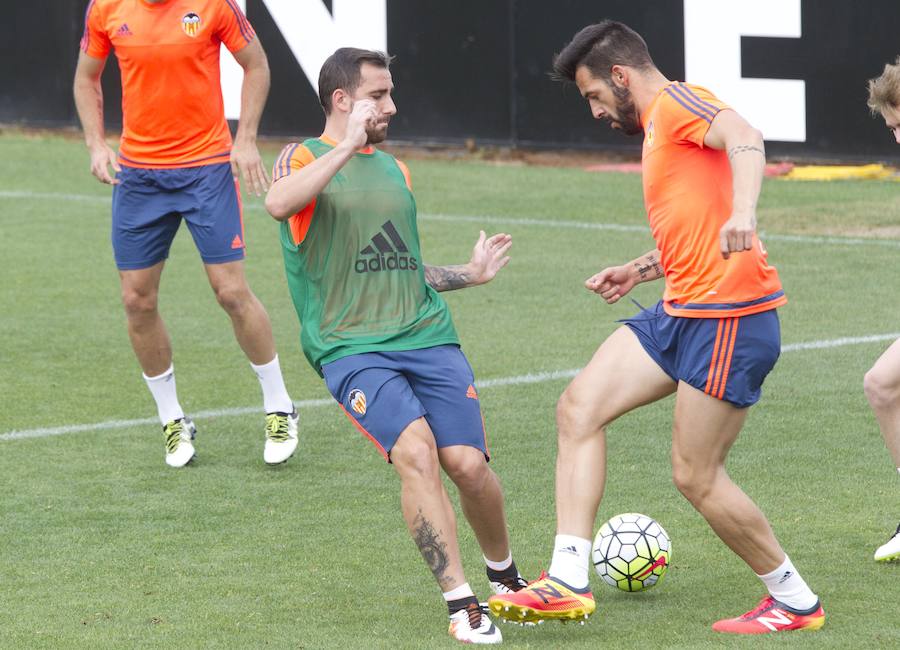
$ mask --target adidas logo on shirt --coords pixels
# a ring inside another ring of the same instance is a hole
[[[133,34],[128,27],[127,23],[123,23],[120,27],[116,32],[116,36],[132,36]]]
[[[416,271],[419,267],[416,258],[405,254],[410,251],[390,220],[381,225],[382,231],[378,233],[372,238],[371,243],[360,251],[361,257],[356,260],[354,269],[358,273],[404,270]]]

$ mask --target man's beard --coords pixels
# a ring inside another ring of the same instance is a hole
[[[612,85],[612,89],[616,100],[616,118],[608,120],[611,122],[616,122],[625,134],[631,136],[642,133],[643,128],[636,110],[632,95],[627,88],[622,88]]]
[[[388,122],[386,121],[377,124],[374,128],[366,129],[367,137],[367,145],[372,145],[380,143],[386,139]],[[383,126],[386,128],[381,128]]]

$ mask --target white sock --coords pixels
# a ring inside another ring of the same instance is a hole
[[[469,597],[474,597],[474,593],[468,583],[465,583],[448,592],[443,592],[443,596],[447,602]]]
[[[897,468],[898,473],[900,473],[900,467]]]
[[[810,609],[818,602],[818,598],[811,590],[797,571],[787,555],[784,561],[780,566],[770,573],[757,576],[763,581],[772,597],[790,607],[801,611]]]
[[[171,421],[185,417],[184,413],[178,401],[174,373],[174,368],[172,364],[165,372],[155,377],[150,377],[142,373],[144,379],[156,403],[159,418],[163,425]]]
[[[556,535],[552,560],[549,570],[549,575],[562,581],[571,587],[577,589],[587,588],[589,583],[588,576],[591,550],[592,544],[591,540],[569,535]]]
[[[485,563],[487,567],[495,571],[502,571],[508,569],[512,564],[512,556],[511,551],[509,555],[505,560],[499,561],[493,561],[484,556]]]
[[[277,354],[273,360],[263,365],[249,364],[258,377],[262,389],[264,402],[264,409],[266,413],[280,412],[285,413],[292,413],[295,408],[286,390],[283,379]]]

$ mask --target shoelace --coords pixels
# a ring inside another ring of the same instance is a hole
[[[289,437],[288,416],[275,413],[266,414],[266,437],[275,442],[285,442]]]
[[[177,450],[181,440],[181,435],[184,429],[182,421],[176,421],[167,425],[166,426],[164,431],[166,435],[166,447],[167,453],[172,454]]]
[[[507,576],[495,581],[501,584],[512,592],[516,592],[526,588],[529,584],[519,575],[515,576]]]
[[[753,619],[776,607],[776,601],[770,596],[765,596],[754,609],[739,618],[745,620]]]
[[[474,630],[479,628],[482,624],[482,614],[485,613],[481,605],[477,603],[472,603],[466,607],[470,628]]]

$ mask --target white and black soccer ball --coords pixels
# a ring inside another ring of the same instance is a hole
[[[605,582],[624,591],[631,592],[646,590],[658,584],[666,573],[671,559],[671,541],[665,530],[653,518],[637,513],[624,513],[613,517],[601,526],[593,542],[592,559],[596,571]]]

